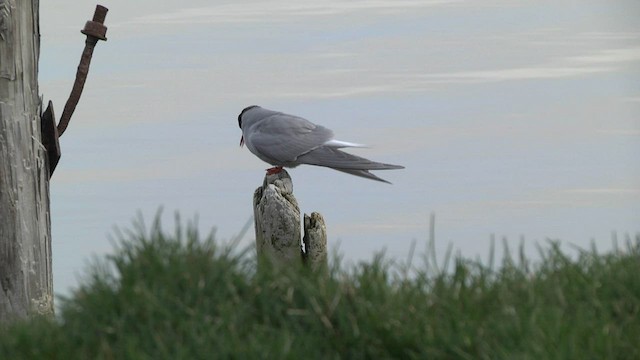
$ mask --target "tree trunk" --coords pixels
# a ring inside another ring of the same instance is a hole
[[[324,220],[320,214],[315,212],[310,217],[304,214],[304,239],[305,251],[302,251],[300,211],[297,201],[293,195],[293,189],[292,180],[285,169],[276,174],[266,175],[262,186],[256,189],[253,199],[256,240],[256,248],[259,262],[268,259],[273,263],[280,266],[303,261],[314,269],[325,268],[327,263],[326,230]]]
[[[39,51],[39,0],[0,0],[0,323],[37,314],[51,314],[53,310],[49,200],[49,172],[46,151],[41,142],[40,114],[41,110],[37,79]]]

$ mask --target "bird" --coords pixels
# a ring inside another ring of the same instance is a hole
[[[363,145],[334,139],[333,131],[323,126],[315,124],[304,118],[271,110],[256,105],[252,105],[243,109],[238,116],[238,124],[242,132],[240,147],[246,144],[247,148],[257,157],[273,166],[265,171],[269,174],[277,174],[285,167],[292,168],[304,164],[326,167],[353,175],[386,183],[391,183],[369,172],[371,170],[403,169],[404,166],[376,162],[345,152],[339,149],[351,147],[367,147]]]

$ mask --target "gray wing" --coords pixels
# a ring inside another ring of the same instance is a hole
[[[334,170],[336,170],[347,173],[353,175],[378,181],[390,184],[392,183],[388,181],[377,176],[366,170],[348,170],[344,169],[334,168]]]
[[[279,113],[267,117],[262,120],[252,128],[250,140],[255,149],[265,156],[279,163],[293,165],[290,163],[297,163],[298,157],[321,146],[326,142],[333,138],[333,132],[329,129],[312,123],[306,119],[286,114]]]
[[[389,182],[369,172],[369,170],[380,170],[403,169],[403,166],[376,162],[369,160],[365,158],[350,154],[342,151],[337,148],[328,146],[321,146],[299,157],[297,162],[307,164],[328,167],[343,172],[358,176],[388,183]]]

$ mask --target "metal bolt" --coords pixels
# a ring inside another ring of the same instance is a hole
[[[95,46],[99,40],[107,41],[106,35],[107,27],[103,25],[108,9],[98,4],[94,13],[93,20],[86,22],[84,29],[80,31],[87,36],[84,49],[81,58],[80,63],[77,69],[76,78],[70,95],[66,103],[59,123],[56,129],[61,137],[68,125],[71,117],[78,103],[84,87],[89,69],[91,59]]]

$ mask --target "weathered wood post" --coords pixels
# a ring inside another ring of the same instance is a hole
[[[39,29],[39,0],[0,0],[0,323],[37,314],[51,314],[53,310],[53,301],[51,259],[51,243],[49,201],[49,171],[46,151],[41,142],[40,113],[41,104],[38,87]]]
[[[304,215],[304,251],[301,240],[301,231],[300,210],[293,193],[293,187],[291,178],[285,169],[276,174],[265,175],[263,185],[254,192],[253,202],[256,237],[256,248],[259,261],[269,260],[273,263],[281,266],[299,262],[305,262],[314,269],[326,266],[327,260],[327,250],[326,227],[321,214],[313,212],[310,216]]]
[[[327,242],[326,227],[324,219],[320,213],[312,212],[310,216],[304,214],[304,234],[303,241],[305,246],[304,257],[305,262],[313,269],[319,269],[327,266]]]

